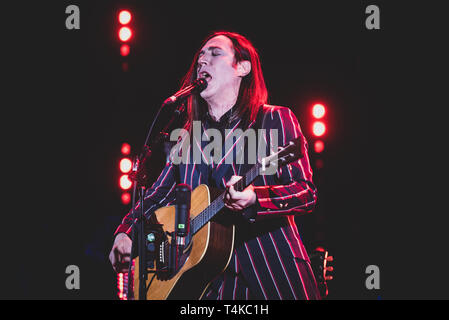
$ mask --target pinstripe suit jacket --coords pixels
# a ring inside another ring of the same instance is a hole
[[[239,265],[233,269],[242,272],[251,287],[256,288],[260,296],[268,299],[281,296],[278,289],[277,273],[281,272],[291,287],[289,274],[291,270],[288,263],[294,260],[310,262],[294,219],[294,215],[307,213],[313,210],[317,197],[316,189],[312,181],[312,172],[306,151],[305,156],[297,161],[278,168],[275,174],[260,176],[253,182],[255,192],[257,196],[257,203],[243,212],[244,219],[237,224],[236,243],[232,262]],[[226,143],[223,143],[223,151],[221,160],[215,163],[202,152],[209,141],[199,141],[194,137],[187,153],[191,158],[195,147],[201,154],[201,163],[182,163],[177,166],[168,161],[161,174],[151,188],[147,189],[144,202],[146,215],[162,206],[173,204],[175,200],[175,187],[177,183],[186,183],[193,189],[202,184],[225,189],[226,182],[234,175],[241,175],[253,165],[245,163],[241,164],[232,163],[226,158],[235,155],[239,137],[237,137],[231,149],[225,150]],[[274,142],[268,129],[277,129],[277,145],[282,146],[302,134],[298,120],[289,108],[278,106],[264,105],[260,109],[257,119],[249,124],[248,128],[267,129],[263,137],[266,143],[266,155]],[[125,217],[115,233],[124,232],[128,234],[131,232],[132,210]],[[240,127],[241,119],[228,123],[227,128],[232,130],[222,140],[230,138],[232,132]],[[202,133],[210,127],[205,120],[202,124]],[[272,267],[273,261],[277,261],[278,268]],[[304,138],[304,150],[307,150],[307,144]],[[295,272],[302,272],[296,267]]]

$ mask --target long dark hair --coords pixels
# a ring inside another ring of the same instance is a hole
[[[181,88],[190,85],[197,77],[197,67],[199,51],[209,40],[217,36],[223,35],[230,39],[233,43],[234,55],[234,64],[243,61],[250,61],[251,65],[251,72],[242,78],[239,91],[238,97],[229,120],[232,121],[238,118],[242,119],[243,126],[249,125],[249,123],[255,120],[260,107],[267,102],[268,94],[261,67],[259,55],[257,51],[249,40],[243,36],[234,32],[222,31],[216,31],[207,36],[196,54],[193,61],[187,73],[183,78]],[[208,111],[206,102],[198,95],[192,95],[186,100],[187,112],[188,112],[185,129],[191,132],[193,121],[198,120]]]

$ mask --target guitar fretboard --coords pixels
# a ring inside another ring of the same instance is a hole
[[[223,192],[215,199],[211,203],[211,204],[194,218],[191,221],[191,225],[193,235],[199,230],[213,218],[224,206],[224,197],[227,192]],[[234,185],[235,190],[240,191],[244,190],[247,186],[253,182],[260,173],[261,164],[257,163]]]

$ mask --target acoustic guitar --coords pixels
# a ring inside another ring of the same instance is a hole
[[[176,267],[174,271],[169,269],[170,252],[174,247],[176,206],[169,206],[157,209],[150,219],[146,232],[148,252],[147,257],[148,274],[147,287],[147,300],[184,299],[194,300],[202,297],[213,279],[228,267],[234,247],[235,225],[226,218],[226,214],[220,214],[225,207],[224,202],[225,190],[215,191],[203,184],[194,189],[191,194],[189,234],[181,252],[176,256]],[[304,156],[302,148],[304,142],[301,135],[281,148],[275,153],[262,159],[251,168],[233,187],[238,191],[242,191],[248,186],[260,175],[265,174],[269,165],[282,166],[297,160]],[[139,299],[139,260],[137,256],[133,261],[135,267],[134,274],[134,298]]]

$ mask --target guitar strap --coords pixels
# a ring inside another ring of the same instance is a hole
[[[262,129],[265,128],[265,123],[267,114],[264,115],[264,105],[262,105],[259,109],[258,114],[257,114],[254,126],[251,127],[256,130],[256,139],[258,139],[258,129]],[[239,161],[241,162],[238,166],[237,175],[241,176],[242,171],[241,170],[243,161]],[[247,143],[244,139],[243,151],[246,150]],[[256,144],[256,154],[259,147],[259,141],[257,141]],[[242,152],[242,156],[246,153]],[[247,172],[243,172],[244,175]],[[249,125],[248,126],[246,129],[248,129]],[[262,117],[263,115],[263,119],[261,119]]]
[[[265,123],[267,114],[264,115],[264,105],[262,105],[257,115],[255,123],[253,127],[256,131],[259,129],[264,129],[265,127]],[[257,213],[256,206],[252,206],[245,209],[244,209],[241,216],[244,218],[244,221],[252,223],[256,220],[254,220]],[[241,172],[242,164],[238,164],[238,176],[242,176]],[[256,154],[257,152],[257,148],[261,147],[260,146],[260,141],[256,141]],[[263,137],[258,137],[258,134],[256,134],[256,139],[263,139]],[[239,236],[236,239],[237,243],[238,243]],[[244,147],[245,149],[246,143],[246,142],[245,142]],[[241,232],[237,233],[238,235],[240,234],[240,233]],[[262,118],[261,120],[262,116],[263,114],[263,120]],[[243,173],[246,174],[246,172]],[[241,227],[240,225],[239,228]]]

